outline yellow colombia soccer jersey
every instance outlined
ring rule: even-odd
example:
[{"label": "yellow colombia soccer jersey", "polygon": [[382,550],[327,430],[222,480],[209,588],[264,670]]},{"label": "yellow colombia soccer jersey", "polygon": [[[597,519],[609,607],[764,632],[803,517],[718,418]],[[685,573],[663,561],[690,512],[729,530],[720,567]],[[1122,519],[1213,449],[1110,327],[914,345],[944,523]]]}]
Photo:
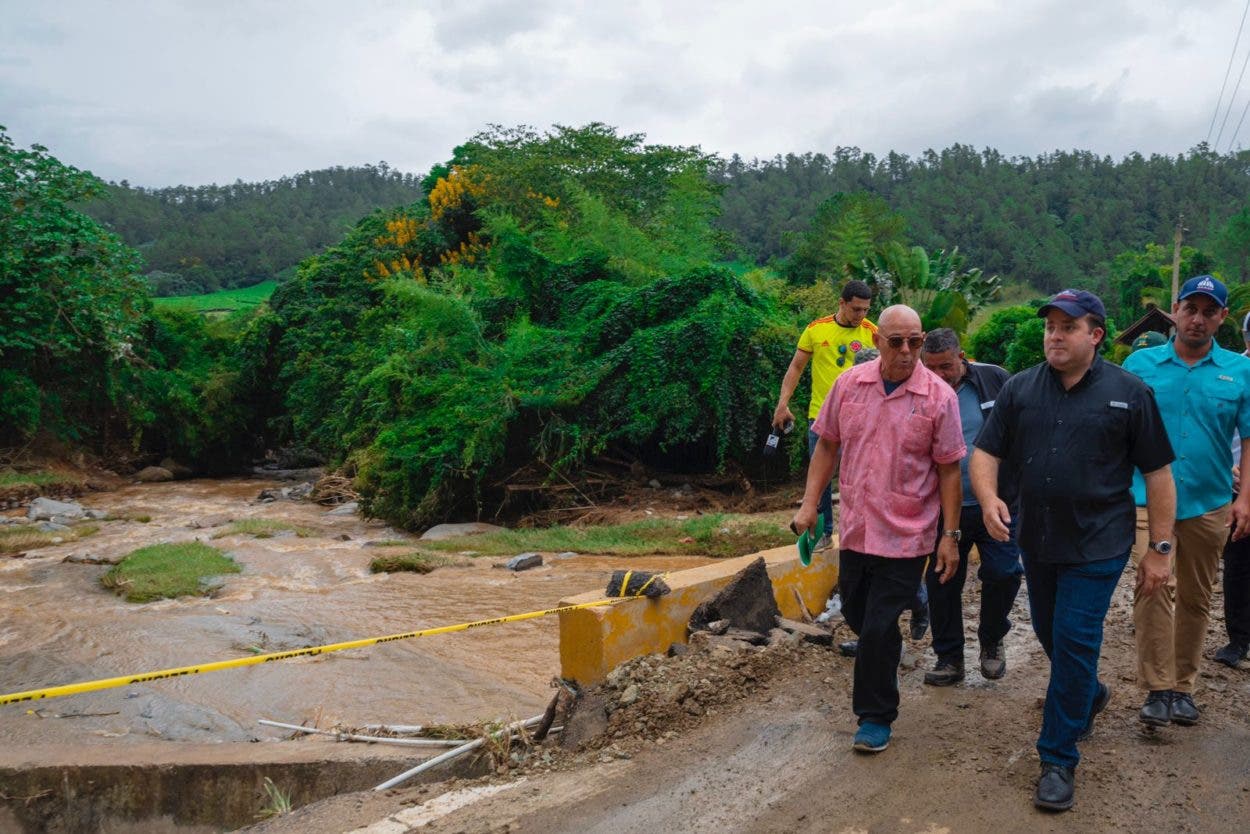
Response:
[{"label": "yellow colombia soccer jersey", "polygon": [[837,378],[843,372],[853,366],[855,354],[864,349],[873,348],[872,336],[877,330],[876,326],[866,318],[857,327],[848,327],[838,324],[834,315],[812,321],[802,333],[798,343],[798,349],[811,353],[812,393],[808,414],[809,419],[814,419]]}]

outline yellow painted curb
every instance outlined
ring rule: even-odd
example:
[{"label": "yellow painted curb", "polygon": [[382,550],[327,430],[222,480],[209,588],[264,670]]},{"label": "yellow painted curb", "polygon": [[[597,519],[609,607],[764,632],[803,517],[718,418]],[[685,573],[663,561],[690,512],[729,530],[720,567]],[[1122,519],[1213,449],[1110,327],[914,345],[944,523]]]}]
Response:
[{"label": "yellow painted curb", "polygon": [[[601,681],[620,663],[642,655],[666,652],[671,644],[687,642],[686,626],[696,606],[716,595],[741,570],[762,555],[774,588],[775,599],[784,616],[795,619],[801,618],[796,592],[810,612],[820,613],[838,581],[838,553],[836,537],[834,547],[814,554],[811,566],[803,567],[793,545],[668,574],[665,580],[673,592],[655,599],[641,598],[623,600],[612,606],[561,611],[559,615],[562,677],[587,685]],[[601,590],[560,601],[561,608],[602,599]]]}]

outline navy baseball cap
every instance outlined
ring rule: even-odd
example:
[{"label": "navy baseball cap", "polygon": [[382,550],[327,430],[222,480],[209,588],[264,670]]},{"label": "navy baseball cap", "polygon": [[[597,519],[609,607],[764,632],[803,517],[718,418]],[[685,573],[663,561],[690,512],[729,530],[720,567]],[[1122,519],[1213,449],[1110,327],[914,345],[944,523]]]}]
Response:
[{"label": "navy baseball cap", "polygon": [[1044,305],[1038,311],[1038,316],[1044,318],[1051,309],[1057,309],[1075,318],[1081,317],[1085,315],[1094,315],[1102,319],[1106,318],[1105,308],[1101,300],[1094,294],[1084,290],[1066,289],[1056,294]]},{"label": "navy baseball cap", "polygon": [[1227,307],[1228,301],[1228,289],[1222,282],[1210,275],[1201,275],[1189,279],[1182,286],[1176,301],[1180,301],[1193,295],[1200,294],[1206,295],[1214,300],[1222,307]]}]

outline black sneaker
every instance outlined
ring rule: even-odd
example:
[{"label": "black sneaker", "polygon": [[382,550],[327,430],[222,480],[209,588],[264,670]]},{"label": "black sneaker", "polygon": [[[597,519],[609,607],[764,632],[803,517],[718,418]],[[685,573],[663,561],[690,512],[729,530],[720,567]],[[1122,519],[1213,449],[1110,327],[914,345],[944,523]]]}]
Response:
[{"label": "black sneaker", "polygon": [[850,640],[838,644],[838,649],[841,655],[848,657],[856,657],[858,649],[858,640]]},{"label": "black sneaker", "polygon": [[1191,726],[1198,723],[1200,714],[1190,693],[1173,691],[1171,703],[1171,722],[1183,726]]},{"label": "black sneaker", "polygon": [[924,683],[933,686],[948,686],[953,685],[964,680],[965,674],[963,661],[950,658],[939,658],[933,670],[925,673]]},{"label": "black sneaker", "polygon": [[1110,700],[1111,696],[1111,690],[1104,684],[1100,682],[1098,684],[1099,688],[1094,701],[1088,723],[1077,737],[1077,742],[1082,742],[1088,739],[1092,733],[1095,720],[1098,714],[1104,711]]},{"label": "black sneaker", "polygon": [[1035,806],[1046,810],[1057,811],[1065,811],[1070,809],[1074,803],[1074,770],[1057,764],[1043,763],[1035,794]]},{"label": "black sneaker", "polygon": [[1005,675],[1006,669],[1005,655],[1001,641],[993,644],[982,646],[980,653],[980,668],[985,679],[994,680],[1000,679]]},{"label": "black sneaker", "polygon": [[1250,652],[1250,647],[1245,644],[1231,642],[1217,651],[1213,657],[1214,661],[1235,669],[1239,667],[1240,662],[1245,659]]},{"label": "black sneaker", "polygon": [[929,617],[928,606],[918,609],[914,609],[912,613],[910,631],[912,641],[918,641],[923,639],[929,628]]},{"label": "black sneaker", "polygon": [[1158,727],[1168,725],[1172,720],[1172,694],[1170,690],[1151,691],[1139,713],[1141,722],[1150,726]]}]

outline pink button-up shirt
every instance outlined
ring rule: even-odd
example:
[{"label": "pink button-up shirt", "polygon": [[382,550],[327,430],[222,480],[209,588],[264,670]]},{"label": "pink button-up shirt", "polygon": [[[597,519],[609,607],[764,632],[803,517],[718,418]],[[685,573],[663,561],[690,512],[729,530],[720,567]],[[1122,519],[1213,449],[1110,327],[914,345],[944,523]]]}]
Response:
[{"label": "pink button-up shirt", "polygon": [[940,510],[937,464],[957,463],[966,453],[955,392],[939,377],[918,363],[910,378],[886,397],[878,359],[848,369],[839,378],[811,428],[818,434],[841,444],[839,533],[841,548],[885,557],[902,558],[934,553]]}]

